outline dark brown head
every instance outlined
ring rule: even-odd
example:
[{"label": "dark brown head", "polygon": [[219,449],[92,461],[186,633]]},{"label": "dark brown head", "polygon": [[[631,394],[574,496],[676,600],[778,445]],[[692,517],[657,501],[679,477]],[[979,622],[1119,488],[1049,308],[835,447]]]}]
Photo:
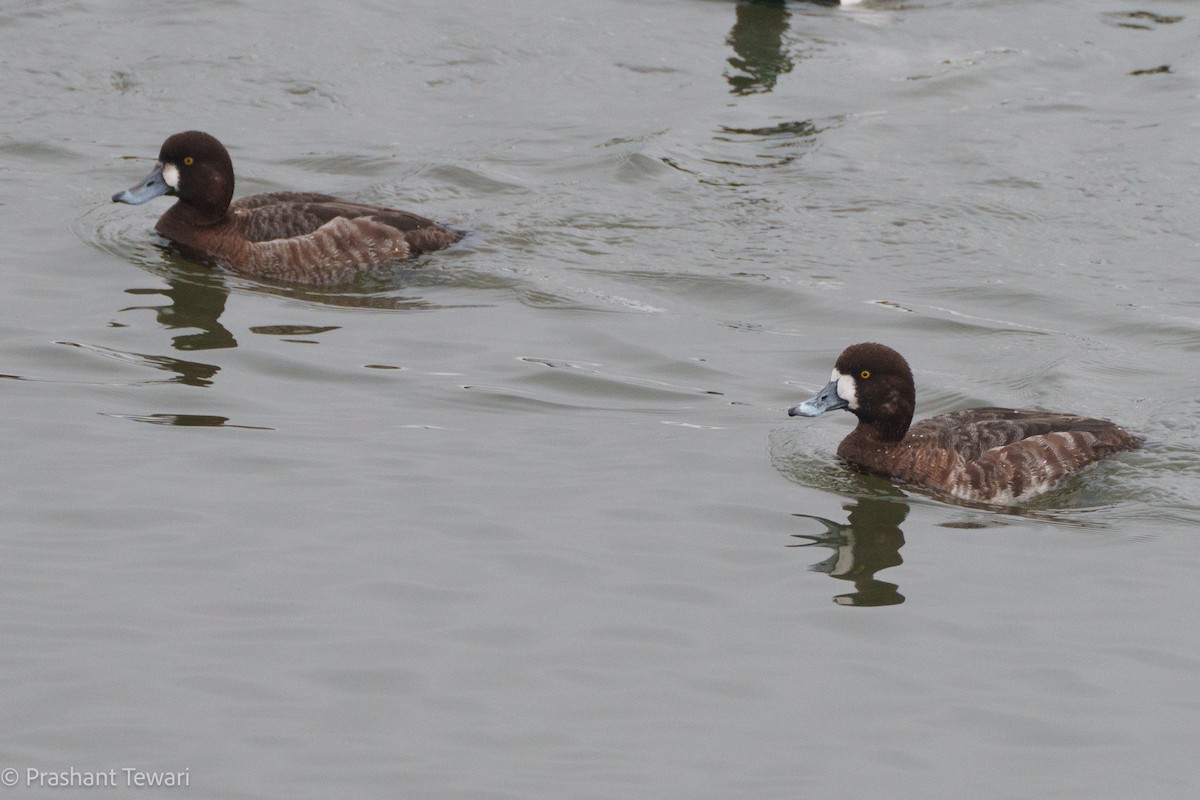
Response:
[{"label": "dark brown head", "polygon": [[860,343],[846,348],[836,361],[829,384],[814,397],[790,409],[789,415],[816,416],[826,411],[843,408],[858,416],[864,433],[879,441],[900,441],[908,431],[915,409],[915,385],[911,370],[903,357],[893,349],[879,343]]},{"label": "dark brown head", "polygon": [[234,177],[232,162],[226,149],[214,136],[198,131],[187,131],[172,135],[163,143],[155,168],[146,179],[128,190],[113,195],[112,201],[139,205],[163,194],[178,196],[180,205],[187,206],[199,224],[210,224],[223,218],[233,197]]}]

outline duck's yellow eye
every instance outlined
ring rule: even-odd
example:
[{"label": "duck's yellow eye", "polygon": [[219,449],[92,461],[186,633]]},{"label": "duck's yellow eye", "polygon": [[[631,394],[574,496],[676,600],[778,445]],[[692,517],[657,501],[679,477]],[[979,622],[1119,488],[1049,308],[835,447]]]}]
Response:
[{"label": "duck's yellow eye", "polygon": [[871,373],[867,370],[863,370],[860,374],[860,379],[866,380],[870,378]]},{"label": "duck's yellow eye", "polygon": [[184,158],[183,163],[188,166],[193,165],[194,161],[193,157],[189,156]]}]

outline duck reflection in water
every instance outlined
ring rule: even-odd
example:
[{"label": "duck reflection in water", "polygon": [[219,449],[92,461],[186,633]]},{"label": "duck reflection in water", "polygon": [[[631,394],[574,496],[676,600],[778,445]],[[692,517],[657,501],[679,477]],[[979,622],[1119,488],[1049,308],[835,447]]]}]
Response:
[{"label": "duck reflection in water", "polygon": [[771,91],[780,75],[790,72],[793,67],[793,61],[784,46],[783,38],[787,30],[790,13],[782,0],[743,0],[737,4],[736,12],[737,18],[727,40],[736,54],[727,61],[736,72],[728,72],[726,76],[733,94],[746,95]]},{"label": "duck reflection in water", "polygon": [[[725,73],[733,94],[746,95],[771,92],[780,76],[791,72],[795,62],[785,43],[785,35],[788,31],[791,14],[784,0],[739,0],[736,9],[736,21],[726,41],[736,54],[727,61],[735,71]],[[809,5],[838,6],[838,0],[809,0]]]},{"label": "duck reflection in water", "polygon": [[811,540],[791,547],[828,547],[835,553],[825,560],[811,566],[811,570],[825,573],[835,578],[853,582],[856,592],[834,596],[834,602],[841,605],[864,606],[896,605],[904,602],[897,585],[874,578],[876,572],[901,564],[903,560],[899,552],[905,542],[900,525],[906,518],[909,508],[902,500],[864,498],[844,507],[849,513],[847,523],[840,523],[812,515],[793,514],[801,518],[816,520],[825,526],[825,531],[818,534],[793,534],[795,538]]},{"label": "duck reflection in water", "polygon": [[237,347],[236,337],[218,321],[225,310],[229,290],[218,280],[189,281],[167,278],[168,288],[140,289],[127,289],[127,293],[135,295],[154,295],[166,297],[170,302],[164,305],[134,307],[139,310],[149,308],[154,311],[159,324],[170,330],[188,329],[195,332],[172,336],[173,348],[182,351],[193,351]]},{"label": "duck reflection in water", "polygon": [[[169,301],[165,304],[128,306],[121,311],[153,311],[159,324],[169,330],[185,330],[189,332],[172,337],[172,346],[178,351],[197,351],[238,347],[238,342],[234,334],[220,322],[231,292],[228,276],[182,260],[169,252],[169,271],[163,276],[167,288],[129,288],[127,294],[145,297],[162,297]],[[356,307],[389,310],[405,310],[437,307],[418,297],[399,296],[393,293],[337,293],[311,290],[306,287],[277,287],[265,284],[241,286],[242,291],[268,294],[335,307]],[[260,326],[250,330],[280,335],[307,334],[333,329],[319,326],[294,326],[294,331],[281,326]]]}]

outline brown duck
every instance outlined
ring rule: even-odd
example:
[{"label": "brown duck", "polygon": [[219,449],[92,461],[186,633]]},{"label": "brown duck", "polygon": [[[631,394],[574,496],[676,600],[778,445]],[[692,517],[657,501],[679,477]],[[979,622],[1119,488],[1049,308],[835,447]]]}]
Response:
[{"label": "brown duck", "polygon": [[172,134],[162,145],[154,171],[136,186],[113,195],[112,201],[139,205],[163,194],[176,196],[179,200],[158,219],[155,230],[187,252],[247,276],[317,285],[345,283],[360,273],[377,270],[395,262],[447,247],[462,238],[462,234],[416,214],[384,207],[347,201],[319,193],[279,192],[254,195],[233,202],[234,171],[227,149],[214,137],[198,130]]},{"label": "brown duck", "polygon": [[941,415],[912,424],[915,402],[915,384],[909,365],[897,351],[879,343],[861,343],[846,348],[837,360],[829,383],[816,396],[788,410],[790,416],[815,416],[834,409],[847,409],[859,419],[856,428],[839,444],[838,456],[865,471],[969,501],[997,504],[1013,503],[1045,492],[1085,466],[1140,445],[1142,440],[1108,420],[1030,409],[972,408]]}]

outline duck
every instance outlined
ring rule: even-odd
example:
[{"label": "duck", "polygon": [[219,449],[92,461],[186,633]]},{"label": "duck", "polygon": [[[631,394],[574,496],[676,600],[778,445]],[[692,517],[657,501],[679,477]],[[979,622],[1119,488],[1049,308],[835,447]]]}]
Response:
[{"label": "duck", "polygon": [[1055,487],[1088,465],[1141,446],[1144,440],[1108,420],[1051,411],[989,407],[963,409],[913,423],[916,396],[914,378],[908,363],[896,350],[874,341],[848,346],[836,360],[829,383],[814,396],[788,409],[789,416],[813,417],[842,408],[857,416],[857,427],[840,442],[837,453],[842,460],[866,472],[959,500],[992,505],[1007,505],[1027,500]]},{"label": "duck", "polygon": [[173,134],[163,142],[154,168],[147,177],[129,189],[112,194],[112,202],[138,205],[163,195],[179,198],[158,220],[154,230],[187,253],[249,277],[314,285],[339,284],[427,252],[439,250],[459,241],[464,234],[412,213],[311,192],[275,192],[252,195],[233,201],[235,179],[232,161],[225,146],[209,133],[193,130]]}]

